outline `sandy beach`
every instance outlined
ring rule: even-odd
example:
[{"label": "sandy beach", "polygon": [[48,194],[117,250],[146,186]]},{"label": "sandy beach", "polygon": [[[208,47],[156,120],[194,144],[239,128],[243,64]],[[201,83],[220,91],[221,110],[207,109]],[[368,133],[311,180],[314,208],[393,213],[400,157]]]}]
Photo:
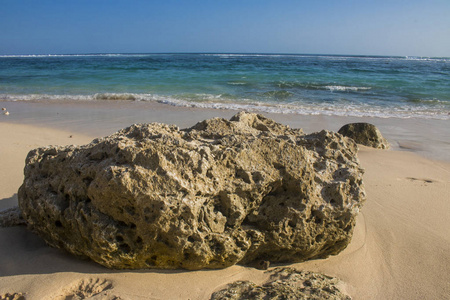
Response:
[{"label": "sandy beach", "polygon": [[[364,180],[367,196],[367,200],[358,217],[353,239],[348,248],[338,255],[325,259],[290,265],[300,270],[315,271],[340,278],[344,284],[346,292],[354,299],[447,299],[450,294],[450,125],[448,121],[416,119],[394,119],[310,116],[279,114],[265,114],[270,118],[295,128],[302,128],[308,133],[324,129],[336,131],[344,124],[352,122],[367,122],[375,124],[392,145],[392,150],[376,150],[361,146],[358,156],[365,171]],[[212,293],[237,280],[250,280],[258,284],[269,277],[264,271],[242,266],[235,266],[221,270],[193,271],[170,271],[154,270],[120,271],[110,270],[89,261],[84,261],[46,245],[41,239],[23,226],[0,228],[0,299],[7,294],[21,293],[27,299],[68,299],[79,292],[87,296],[102,290],[112,299],[208,299]],[[17,191],[23,180],[24,161],[29,150],[42,146],[51,145],[85,144],[97,137],[104,136],[135,123],[164,122],[185,128],[207,118],[216,117],[230,118],[237,111],[174,107],[165,104],[122,101],[101,101],[85,103],[61,102],[14,102],[2,101],[1,106],[10,110],[10,116],[0,115],[0,211],[17,205]]]}]

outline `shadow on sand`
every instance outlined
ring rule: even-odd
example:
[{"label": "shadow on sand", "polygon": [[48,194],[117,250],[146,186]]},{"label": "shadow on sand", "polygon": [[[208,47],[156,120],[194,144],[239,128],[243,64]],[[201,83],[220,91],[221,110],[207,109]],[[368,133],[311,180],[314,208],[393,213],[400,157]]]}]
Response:
[{"label": "shadow on sand", "polygon": [[[63,250],[50,247],[46,244],[44,240],[29,230],[24,226],[15,226],[11,227],[0,227],[0,277],[20,275],[39,274],[50,274],[62,272],[76,272],[88,274],[92,274],[96,273],[103,274],[113,274],[129,272],[138,273],[157,273],[172,274],[190,272],[186,270],[158,270],[154,269],[140,270],[112,270],[102,266],[92,261],[75,256]],[[9,198],[0,199],[0,211],[1,211],[17,206],[17,194]]]}]

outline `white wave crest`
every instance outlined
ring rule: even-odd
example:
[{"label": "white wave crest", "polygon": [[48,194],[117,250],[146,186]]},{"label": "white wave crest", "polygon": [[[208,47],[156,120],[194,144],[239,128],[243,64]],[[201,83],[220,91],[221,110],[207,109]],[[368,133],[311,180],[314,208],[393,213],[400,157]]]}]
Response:
[{"label": "white wave crest", "polygon": [[139,100],[140,96],[138,94],[126,93],[98,93],[93,95],[93,99],[98,100]]},{"label": "white wave crest", "polygon": [[370,87],[356,87],[350,86],[328,85],[330,86],[325,86],[325,88],[333,92],[336,91],[345,91],[343,92],[352,91],[356,91],[369,90],[372,88]]},{"label": "white wave crest", "polygon": [[410,61],[428,61],[445,62],[450,62],[450,58],[446,57],[429,57],[411,56],[407,56],[403,59]]},{"label": "white wave crest", "polygon": [[248,83],[246,82],[241,82],[237,81],[235,82],[227,82],[228,85],[248,85]]}]

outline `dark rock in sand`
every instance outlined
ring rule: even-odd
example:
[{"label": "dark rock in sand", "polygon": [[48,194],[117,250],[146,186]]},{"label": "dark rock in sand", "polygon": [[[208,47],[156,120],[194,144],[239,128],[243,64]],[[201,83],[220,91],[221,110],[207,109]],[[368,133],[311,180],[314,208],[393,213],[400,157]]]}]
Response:
[{"label": "dark rock in sand", "polygon": [[269,280],[260,286],[248,281],[238,281],[230,284],[224,289],[212,294],[210,300],[229,300],[252,299],[315,299],[320,300],[324,299],[345,300],[351,300],[349,296],[342,292],[339,285],[340,281],[336,278],[331,277],[321,274],[305,271],[298,271],[292,268],[278,268],[273,270]]},{"label": "dark rock in sand", "polygon": [[363,172],[356,157],[357,147],[353,141],[338,134],[326,131],[305,135],[300,129],[293,129],[256,114],[240,113],[229,120],[216,118],[201,122],[189,129],[180,130],[176,127],[158,123],[134,125],[84,146],[46,147],[33,150],[27,155],[24,181],[19,190],[19,205],[30,228],[43,237],[48,244],[91,259],[109,268],[184,268],[188,269],[223,268],[237,263],[280,262],[298,262],[337,254],[345,248],[351,240],[356,216],[365,198],[362,180]]},{"label": "dark rock in sand", "polygon": [[342,126],[338,132],[339,133],[345,136],[353,139],[356,143],[375,148],[380,149],[388,149],[390,146],[386,139],[382,135],[380,131],[378,130],[376,126],[368,123],[353,123]]},{"label": "dark rock in sand", "polygon": [[8,227],[26,225],[26,223],[21,214],[19,207],[14,207],[1,211],[0,212],[0,227]]}]

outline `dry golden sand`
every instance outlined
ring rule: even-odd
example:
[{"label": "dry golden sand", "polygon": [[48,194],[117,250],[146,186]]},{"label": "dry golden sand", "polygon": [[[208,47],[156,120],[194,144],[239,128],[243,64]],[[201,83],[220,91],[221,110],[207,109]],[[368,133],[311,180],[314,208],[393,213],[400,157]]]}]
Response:
[{"label": "dry golden sand", "polygon": [[[347,292],[355,299],[449,299],[450,288],[450,163],[429,160],[409,152],[378,150],[361,147],[359,155],[362,166],[366,169],[365,179],[367,200],[358,219],[353,241],[345,251],[335,257],[292,265],[299,269],[322,272],[343,280]],[[233,281],[246,279],[258,283],[264,282],[268,275],[257,269],[235,266],[222,270],[197,271],[193,272],[148,270],[130,271],[112,271],[88,261],[83,261],[48,246],[39,238],[22,227],[0,228],[0,295],[21,293],[28,299],[65,299],[76,294],[87,296],[96,294],[103,295],[101,299],[112,299],[116,296],[122,299],[208,299],[212,292]],[[30,149],[50,144],[82,144],[90,142],[94,136],[89,134],[83,135],[76,131],[62,131],[38,126],[0,122],[0,210],[16,205],[16,193],[23,179],[22,172],[26,155]]]}]

